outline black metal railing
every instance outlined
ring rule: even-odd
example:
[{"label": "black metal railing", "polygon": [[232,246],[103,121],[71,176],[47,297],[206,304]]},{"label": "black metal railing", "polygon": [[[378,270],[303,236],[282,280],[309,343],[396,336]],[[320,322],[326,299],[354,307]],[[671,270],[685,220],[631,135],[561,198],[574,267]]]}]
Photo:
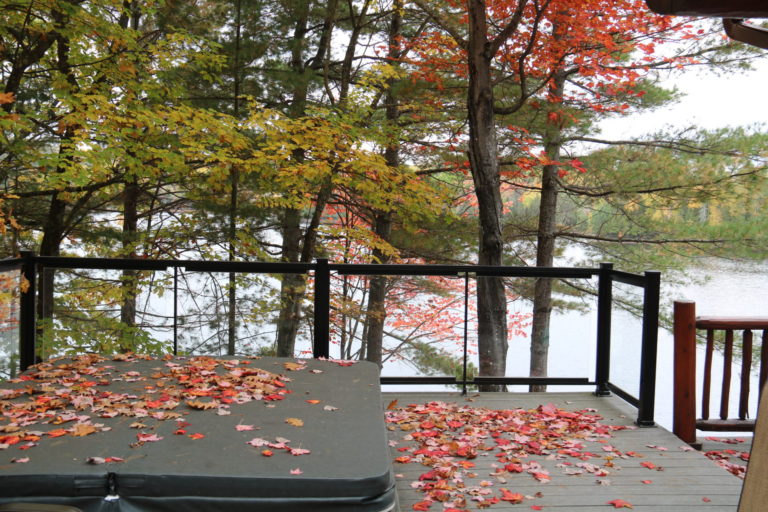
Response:
[{"label": "black metal railing", "polygon": [[[657,343],[659,308],[660,272],[648,271],[641,275],[614,270],[611,263],[601,264],[599,268],[537,267],[454,265],[336,264],[320,259],[313,263],[254,262],[119,259],[36,256],[33,252],[23,252],[19,258],[0,260],[0,272],[20,268],[29,288],[21,294],[19,340],[20,366],[22,370],[35,363],[36,339],[36,299],[43,291],[36,289],[38,273],[47,268],[71,269],[143,270],[166,271],[173,269],[173,340],[174,354],[178,351],[177,328],[178,269],[203,272],[278,274],[314,274],[314,324],[313,357],[329,357],[331,274],[364,276],[379,275],[464,277],[464,332],[463,373],[461,378],[420,376],[404,377],[381,377],[382,384],[423,384],[460,385],[465,393],[468,385],[489,384],[518,385],[594,385],[596,395],[615,394],[638,408],[637,425],[654,426],[654,414]],[[480,277],[500,277],[579,279],[598,278],[596,371],[593,381],[586,377],[522,377],[476,376],[470,380],[467,374],[469,275]],[[610,382],[610,371],[612,290],[615,281],[644,289],[639,396],[635,396]]]}]

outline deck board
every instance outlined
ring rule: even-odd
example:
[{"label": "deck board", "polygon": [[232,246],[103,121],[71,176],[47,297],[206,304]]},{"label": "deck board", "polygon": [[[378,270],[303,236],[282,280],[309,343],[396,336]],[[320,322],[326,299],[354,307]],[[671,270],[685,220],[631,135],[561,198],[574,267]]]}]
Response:
[{"label": "deck board", "polygon": [[[558,460],[548,460],[543,456],[536,459],[552,476],[551,482],[541,483],[525,474],[507,475],[503,483],[495,482],[495,490],[502,486],[527,496],[541,495],[517,505],[501,502],[487,509],[499,511],[531,510],[531,505],[539,505],[544,510],[570,510],[580,512],[602,511],[613,509],[606,503],[619,498],[630,502],[636,511],[733,511],[737,509],[742,482],[699,452],[681,449],[686,444],[662,427],[615,431],[607,442],[621,452],[634,452],[639,456],[612,460],[615,466],[607,477],[596,477],[592,474],[566,475]],[[384,407],[397,399],[397,406],[434,401],[451,402],[493,409],[523,408],[528,410],[550,402],[565,410],[596,409],[603,424],[633,426],[636,413],[633,407],[616,397],[596,397],[588,393],[475,393],[463,398],[459,393],[426,393],[384,392],[383,398]],[[395,464],[400,507],[403,512],[410,511],[414,504],[424,499],[423,494],[411,488],[410,484],[430,468],[417,464]],[[480,455],[475,459],[477,478],[467,481],[467,485],[478,484],[480,480],[488,480],[496,460],[492,451]],[[396,428],[389,431],[390,440],[399,444],[392,447],[393,458],[401,454],[395,449],[406,444],[402,439],[405,433]],[[639,464],[643,461],[649,461],[664,470],[647,469]],[[589,442],[586,449],[596,452],[602,447],[596,442]],[[444,508],[436,502],[429,510],[440,512]],[[467,510],[476,510],[475,502],[468,502]],[[651,448],[647,445],[666,447],[667,451]],[[609,480],[610,485],[600,485],[597,480]],[[652,484],[643,484],[642,480],[651,480]],[[593,459],[591,463],[600,464],[599,460]]]}]

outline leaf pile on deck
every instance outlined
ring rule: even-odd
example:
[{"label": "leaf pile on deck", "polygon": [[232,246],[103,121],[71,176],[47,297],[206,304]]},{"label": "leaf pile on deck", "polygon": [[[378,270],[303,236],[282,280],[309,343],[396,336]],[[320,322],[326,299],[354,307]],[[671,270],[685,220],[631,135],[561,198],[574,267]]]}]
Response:
[{"label": "leaf pile on deck", "polygon": [[[733,449],[724,449],[722,450],[710,450],[704,453],[709,458],[732,474],[744,480],[750,455],[749,452]],[[743,439],[731,438],[705,437],[709,441],[724,443],[732,445],[736,445],[744,442]]]},{"label": "leaf pile on deck", "polygon": [[[159,361],[151,376],[132,370],[124,364],[150,357],[123,353],[110,359],[96,355],[87,355],[74,358],[53,360],[36,365],[16,379],[10,380],[18,387],[0,390],[0,451],[14,445],[21,450],[33,448],[46,438],[68,436],[81,437],[112,429],[99,420],[123,416],[137,419],[130,426],[138,430],[135,446],[162,440],[161,436],[143,431],[150,428],[148,420],[177,420],[176,434],[186,434],[184,427],[190,425],[182,418],[190,409],[207,410],[220,415],[227,415],[231,404],[244,404],[255,400],[280,401],[291,391],[285,387],[290,378],[255,367],[252,359],[217,359],[210,357],[173,358],[169,356]],[[115,381],[141,382],[142,394],[119,393],[108,388]],[[285,363],[284,370],[299,371],[306,367],[302,362]],[[188,436],[194,440],[204,438],[204,434],[194,433]],[[122,462],[120,458],[114,457],[105,462]],[[283,439],[286,450],[294,454]]]},{"label": "leaf pile on deck", "polygon": [[[387,428],[404,432],[404,445],[396,449],[401,454],[394,461],[400,464],[420,464],[429,468],[410,485],[424,494],[424,500],[413,505],[413,510],[429,510],[435,502],[440,502],[445,512],[463,512],[472,501],[476,508],[487,508],[501,502],[516,504],[542,497],[542,493],[524,495],[514,491],[514,486],[528,483],[521,480],[526,477],[542,483],[550,482],[551,476],[539,460],[553,460],[564,475],[591,475],[598,478],[597,483],[610,483],[599,478],[608,476],[617,467],[613,461],[620,458],[627,459],[634,455],[622,453],[607,443],[613,432],[632,427],[604,425],[598,421],[602,418],[591,410],[574,412],[560,409],[551,404],[532,409],[494,410],[442,402],[431,402],[423,405],[411,404],[404,408],[386,411]],[[495,457],[490,474],[480,475],[473,460],[478,457]],[[600,453],[592,453],[585,448],[588,442],[600,442]]]}]

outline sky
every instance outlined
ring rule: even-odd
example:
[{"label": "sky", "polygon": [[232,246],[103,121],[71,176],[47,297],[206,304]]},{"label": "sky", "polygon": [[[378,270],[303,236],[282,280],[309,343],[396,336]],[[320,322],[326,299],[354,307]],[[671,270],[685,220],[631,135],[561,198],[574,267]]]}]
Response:
[{"label": "sky", "polygon": [[694,124],[700,127],[711,129],[727,126],[740,126],[757,123],[768,123],[768,51],[755,63],[755,70],[738,74],[718,76],[703,71],[687,72],[682,76],[674,79],[666,80],[665,84],[676,86],[685,96],[675,105],[652,112],[607,120],[601,123],[603,137],[613,139],[622,139],[655,131],[666,126],[686,127]]}]

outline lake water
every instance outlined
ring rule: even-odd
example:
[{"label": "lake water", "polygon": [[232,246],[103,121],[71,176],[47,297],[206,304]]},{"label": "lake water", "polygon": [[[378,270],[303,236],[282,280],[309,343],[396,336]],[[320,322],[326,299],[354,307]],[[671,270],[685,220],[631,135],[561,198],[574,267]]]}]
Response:
[{"label": "lake water", "polygon": [[[691,273],[705,282],[678,288],[664,287],[662,295],[661,313],[671,317],[673,300],[690,300],[696,302],[697,315],[738,316],[768,316],[768,263],[718,262],[705,261]],[[585,311],[567,311],[553,314],[550,328],[549,375],[553,377],[588,377],[592,380],[595,374],[596,302],[592,300]],[[641,320],[615,306],[612,321],[611,382],[638,397],[641,342]],[[657,422],[668,429],[672,429],[673,343],[671,332],[660,327],[658,349],[655,416]],[[530,342],[528,337],[518,336],[511,339],[507,363],[507,376],[526,376],[528,372]],[[400,362],[386,366],[383,375],[414,375],[414,369]],[[713,363],[713,383],[721,382],[723,360],[721,354],[716,352]],[[754,416],[757,404],[757,376],[754,372],[751,379],[750,416]],[[703,378],[703,347],[699,347],[697,361],[698,383]],[[549,386],[549,391],[593,390],[593,387]],[[740,368],[733,365],[731,390],[739,389]],[[712,388],[712,417],[719,408],[719,390]],[[614,296],[633,291],[632,287],[619,284],[614,286]],[[731,396],[731,417],[737,416],[738,400]],[[412,390],[436,390],[434,386],[408,386]],[[520,311],[525,312],[531,305],[519,304]],[[526,387],[510,387],[514,391],[525,391]],[[755,332],[755,343],[759,342],[760,334]],[[697,398],[702,391],[697,388]]]}]

